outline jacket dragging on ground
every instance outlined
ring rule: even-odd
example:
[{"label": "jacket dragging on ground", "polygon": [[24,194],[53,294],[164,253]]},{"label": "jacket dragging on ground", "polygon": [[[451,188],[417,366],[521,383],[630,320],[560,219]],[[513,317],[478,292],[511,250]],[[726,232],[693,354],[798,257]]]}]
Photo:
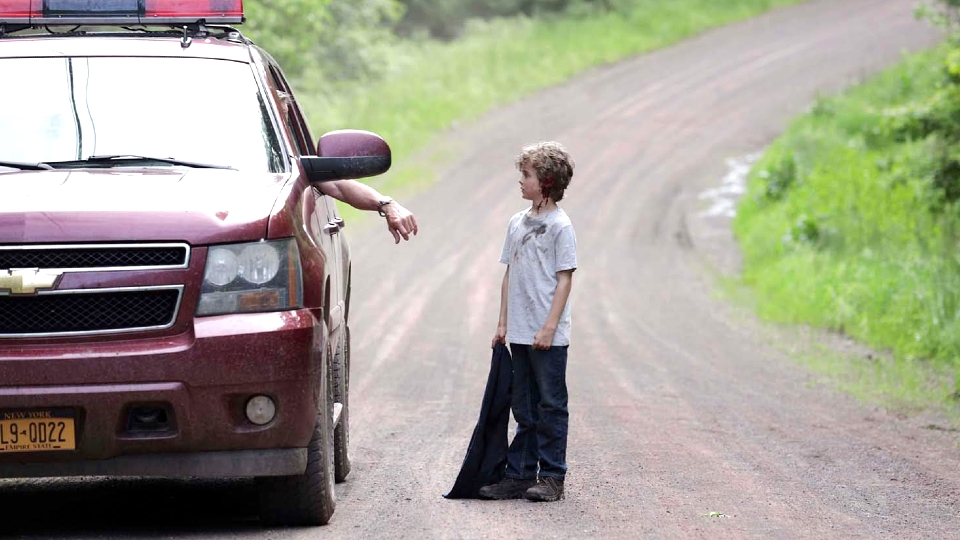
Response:
[{"label": "jacket dragging on ground", "polygon": [[452,489],[444,497],[450,499],[461,499],[478,498],[478,491],[483,486],[499,482],[505,474],[508,445],[508,427],[510,412],[512,369],[512,359],[509,351],[505,345],[497,344],[493,350],[490,370],[478,420],[471,439],[459,474]]}]

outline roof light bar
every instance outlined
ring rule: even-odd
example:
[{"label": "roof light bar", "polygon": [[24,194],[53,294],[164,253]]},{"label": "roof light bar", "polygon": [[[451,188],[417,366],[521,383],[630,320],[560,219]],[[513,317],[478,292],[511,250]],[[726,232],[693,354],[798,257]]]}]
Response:
[{"label": "roof light bar", "polygon": [[40,26],[57,25],[115,25],[188,24],[203,21],[210,24],[238,24],[244,21],[242,0],[0,0],[0,24]]}]

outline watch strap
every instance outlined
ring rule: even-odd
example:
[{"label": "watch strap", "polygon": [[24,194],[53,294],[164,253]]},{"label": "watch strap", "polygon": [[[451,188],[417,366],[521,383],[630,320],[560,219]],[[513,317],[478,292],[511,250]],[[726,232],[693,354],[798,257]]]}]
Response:
[{"label": "watch strap", "polygon": [[387,217],[385,213],[382,208],[393,202],[392,198],[387,197],[387,198],[380,200],[377,205],[377,211],[380,216]]}]

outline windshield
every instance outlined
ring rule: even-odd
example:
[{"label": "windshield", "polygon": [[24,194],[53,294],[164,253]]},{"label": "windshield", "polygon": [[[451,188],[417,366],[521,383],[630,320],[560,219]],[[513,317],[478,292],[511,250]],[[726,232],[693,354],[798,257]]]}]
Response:
[{"label": "windshield", "polygon": [[81,160],[94,156],[117,155],[139,155],[222,165],[249,171],[278,172],[282,170],[282,153],[252,71],[247,64],[221,60],[182,58],[161,58],[80,57],[76,58],[46,58],[0,59],[0,72],[7,83],[0,86],[0,161],[36,163]]}]

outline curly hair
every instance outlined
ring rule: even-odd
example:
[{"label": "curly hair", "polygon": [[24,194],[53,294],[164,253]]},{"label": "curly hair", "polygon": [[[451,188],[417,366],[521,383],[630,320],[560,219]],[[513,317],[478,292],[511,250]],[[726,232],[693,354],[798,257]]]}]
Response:
[{"label": "curly hair", "polygon": [[565,191],[572,180],[575,164],[567,150],[558,142],[549,141],[537,143],[524,147],[516,159],[516,167],[522,171],[525,166],[530,165],[536,173],[543,196],[551,198],[555,203],[563,199]]}]

